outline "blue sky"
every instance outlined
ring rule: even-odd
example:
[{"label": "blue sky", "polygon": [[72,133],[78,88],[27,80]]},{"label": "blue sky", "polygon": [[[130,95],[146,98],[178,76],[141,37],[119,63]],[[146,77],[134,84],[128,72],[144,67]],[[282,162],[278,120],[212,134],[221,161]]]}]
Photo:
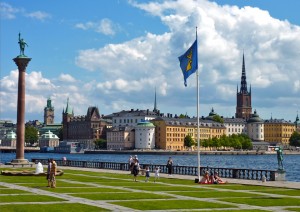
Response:
[{"label": "blue sky", "polygon": [[26,120],[43,120],[43,111],[47,98],[51,97],[55,110],[55,121],[59,122],[68,97],[76,115],[85,115],[89,106],[98,106],[101,114],[108,114],[122,110],[137,109],[153,109],[155,88],[156,88],[158,108],[164,113],[196,115],[196,80],[194,74],[188,78],[188,86],[184,87],[182,75],[177,58],[191,45],[195,38],[195,26],[198,26],[198,51],[200,78],[200,116],[207,116],[212,107],[220,115],[226,117],[234,116],[236,103],[236,87],[240,85],[243,50],[245,55],[247,80],[252,89],[252,106],[262,118],[267,119],[271,117],[294,121],[300,106],[300,68],[298,64],[300,53],[300,19],[296,10],[300,7],[300,1],[294,0],[283,1],[241,0],[218,0],[214,2],[205,0],[149,1],[105,1],[91,0],[57,1],[11,0],[1,1],[0,50],[0,89],[0,119],[16,120],[17,96],[17,68],[11,59],[19,55],[18,36],[19,31],[30,47],[25,48],[25,54],[33,59],[27,67],[26,86]]}]

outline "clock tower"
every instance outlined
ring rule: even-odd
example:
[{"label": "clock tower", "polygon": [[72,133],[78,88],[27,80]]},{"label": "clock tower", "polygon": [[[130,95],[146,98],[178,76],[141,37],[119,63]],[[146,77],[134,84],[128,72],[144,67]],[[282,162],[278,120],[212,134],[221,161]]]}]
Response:
[{"label": "clock tower", "polygon": [[53,124],[54,122],[54,108],[51,103],[51,99],[49,97],[47,101],[47,105],[44,109],[44,124],[46,125]]}]

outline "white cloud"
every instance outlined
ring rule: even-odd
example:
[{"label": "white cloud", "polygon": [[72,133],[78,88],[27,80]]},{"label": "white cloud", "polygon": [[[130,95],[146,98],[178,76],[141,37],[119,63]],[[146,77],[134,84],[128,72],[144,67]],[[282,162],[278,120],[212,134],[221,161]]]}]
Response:
[{"label": "white cloud", "polygon": [[[236,94],[236,85],[240,86],[242,66],[242,56],[244,50],[248,86],[252,84],[252,105],[263,118],[270,118],[260,113],[280,112],[280,107],[285,109],[282,113],[294,114],[299,108],[300,102],[299,98],[300,84],[299,78],[300,68],[298,64],[300,44],[300,27],[274,18],[266,11],[249,7],[239,8],[235,6],[221,6],[205,0],[168,0],[143,3],[130,3],[134,6],[160,19],[163,24],[168,27],[167,33],[158,34],[149,31],[144,35],[122,43],[108,44],[101,48],[80,49],[75,60],[77,66],[94,73],[88,73],[96,77],[90,81],[76,80],[70,75],[62,73],[57,81],[44,78],[40,72],[30,73],[27,77],[33,81],[28,83],[28,94],[40,99],[44,95],[44,105],[47,97],[52,96],[56,109],[65,107],[66,99],[70,96],[70,103],[74,109],[76,114],[85,114],[88,106],[99,104],[100,108],[105,108],[108,113],[131,108],[149,108],[153,103],[155,86],[157,91],[159,109],[163,112],[181,113],[195,116],[196,88],[195,74],[188,78],[188,87],[184,88],[182,75],[177,57],[185,52],[195,39],[195,26],[198,26],[198,47],[201,114],[206,116],[212,107],[221,115],[230,117],[235,114]],[[17,87],[17,71],[12,71],[9,76],[4,76],[1,80],[1,96],[7,105],[15,106],[15,94]],[[105,35],[115,35],[121,27],[108,19],[103,19],[97,22],[78,23],[76,27],[83,30],[92,30]]]},{"label": "white cloud", "polygon": [[[263,88],[272,91],[277,84],[286,84],[291,91],[297,89],[298,83],[291,84],[299,72],[299,68],[296,63],[299,54],[294,47],[300,46],[300,28],[285,21],[281,21],[274,18],[266,11],[250,7],[239,8],[235,6],[221,6],[204,0],[194,1],[179,0],[177,1],[170,1],[142,3],[132,3],[132,5],[160,18],[162,22],[170,28],[170,32],[159,35],[148,33],[144,36],[119,44],[109,44],[102,48],[81,50],[76,59],[76,64],[86,70],[100,72],[106,80],[97,84],[97,88],[102,90],[106,93],[117,92],[124,93],[142,91],[147,90],[141,84],[144,79],[159,80],[155,83],[147,83],[145,87],[154,86],[163,82],[165,86],[161,93],[168,98],[175,93],[184,94],[182,75],[179,69],[177,57],[183,53],[192,43],[195,35],[195,26],[198,26],[198,44],[201,90],[208,95],[213,94],[215,98],[203,96],[203,105],[208,101],[224,101],[228,104],[235,104],[236,85],[240,83],[243,49],[245,54],[247,81],[254,88]],[[188,80],[189,86],[197,86],[192,75]],[[235,114],[235,105],[232,105],[232,114]],[[297,98],[295,95],[290,98]]]},{"label": "white cloud", "polygon": [[115,35],[116,33],[119,29],[120,28],[118,24],[113,23],[110,19],[105,18],[97,22],[89,22],[91,21],[84,23],[79,23],[75,25],[75,27],[84,30],[93,30],[96,32],[106,35]]},{"label": "white cloud", "polygon": [[2,18],[5,19],[12,19],[16,18],[16,15],[19,11],[19,9],[13,7],[9,4],[4,2],[0,2],[0,8],[1,20]]},{"label": "white cloud", "polygon": [[41,11],[37,11],[33,12],[26,14],[26,16],[31,18],[36,19],[43,21],[46,19],[51,17],[51,15],[45,12]]},{"label": "white cloud", "polygon": [[76,79],[73,77],[71,75],[62,73],[61,75],[60,73],[59,79],[60,81],[65,82],[76,82]]}]

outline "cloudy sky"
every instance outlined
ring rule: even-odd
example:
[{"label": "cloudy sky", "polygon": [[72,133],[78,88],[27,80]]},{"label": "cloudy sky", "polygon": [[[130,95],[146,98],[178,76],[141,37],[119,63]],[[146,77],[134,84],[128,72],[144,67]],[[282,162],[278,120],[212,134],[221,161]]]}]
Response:
[{"label": "cloudy sky", "polygon": [[85,1],[81,0],[61,1],[10,0],[0,2],[1,13],[0,36],[0,66],[1,70],[0,81],[0,119],[16,120],[17,100],[17,83],[18,75],[17,68],[12,59],[19,55],[18,36],[19,31],[29,46],[25,50],[25,54],[32,59],[27,68],[26,83],[26,120],[43,120],[43,109],[46,104],[47,98],[51,97],[55,110],[55,122],[61,122],[61,113],[69,96],[71,106],[74,110],[75,115],[85,115],[89,106],[98,106],[101,114],[108,114],[122,110],[139,109],[153,109],[155,88],[157,92],[157,107],[164,113],[196,115],[196,74],[192,75],[187,79],[188,87],[184,86],[183,76],[179,66],[178,57],[186,51],[195,39],[195,27],[198,27],[198,45],[200,96],[200,116],[207,116],[212,107],[220,116],[231,117],[235,114],[237,84],[240,88],[243,51],[245,56],[247,81],[252,90],[252,106],[262,118],[267,119],[271,117],[294,121],[298,110],[300,114],[300,19],[299,15],[300,1],[296,0],[279,1],[245,0],[194,0],[139,1],[111,0],[103,1],[93,0]]}]

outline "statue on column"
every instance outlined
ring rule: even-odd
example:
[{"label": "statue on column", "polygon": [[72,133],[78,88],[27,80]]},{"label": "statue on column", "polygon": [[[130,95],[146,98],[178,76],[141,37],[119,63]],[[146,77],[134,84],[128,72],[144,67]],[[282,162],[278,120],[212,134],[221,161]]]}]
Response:
[{"label": "statue on column", "polygon": [[19,43],[18,41],[20,48],[20,55],[26,55],[24,54],[25,46],[28,46],[24,39],[20,37],[22,36],[21,35],[19,32]]}]

